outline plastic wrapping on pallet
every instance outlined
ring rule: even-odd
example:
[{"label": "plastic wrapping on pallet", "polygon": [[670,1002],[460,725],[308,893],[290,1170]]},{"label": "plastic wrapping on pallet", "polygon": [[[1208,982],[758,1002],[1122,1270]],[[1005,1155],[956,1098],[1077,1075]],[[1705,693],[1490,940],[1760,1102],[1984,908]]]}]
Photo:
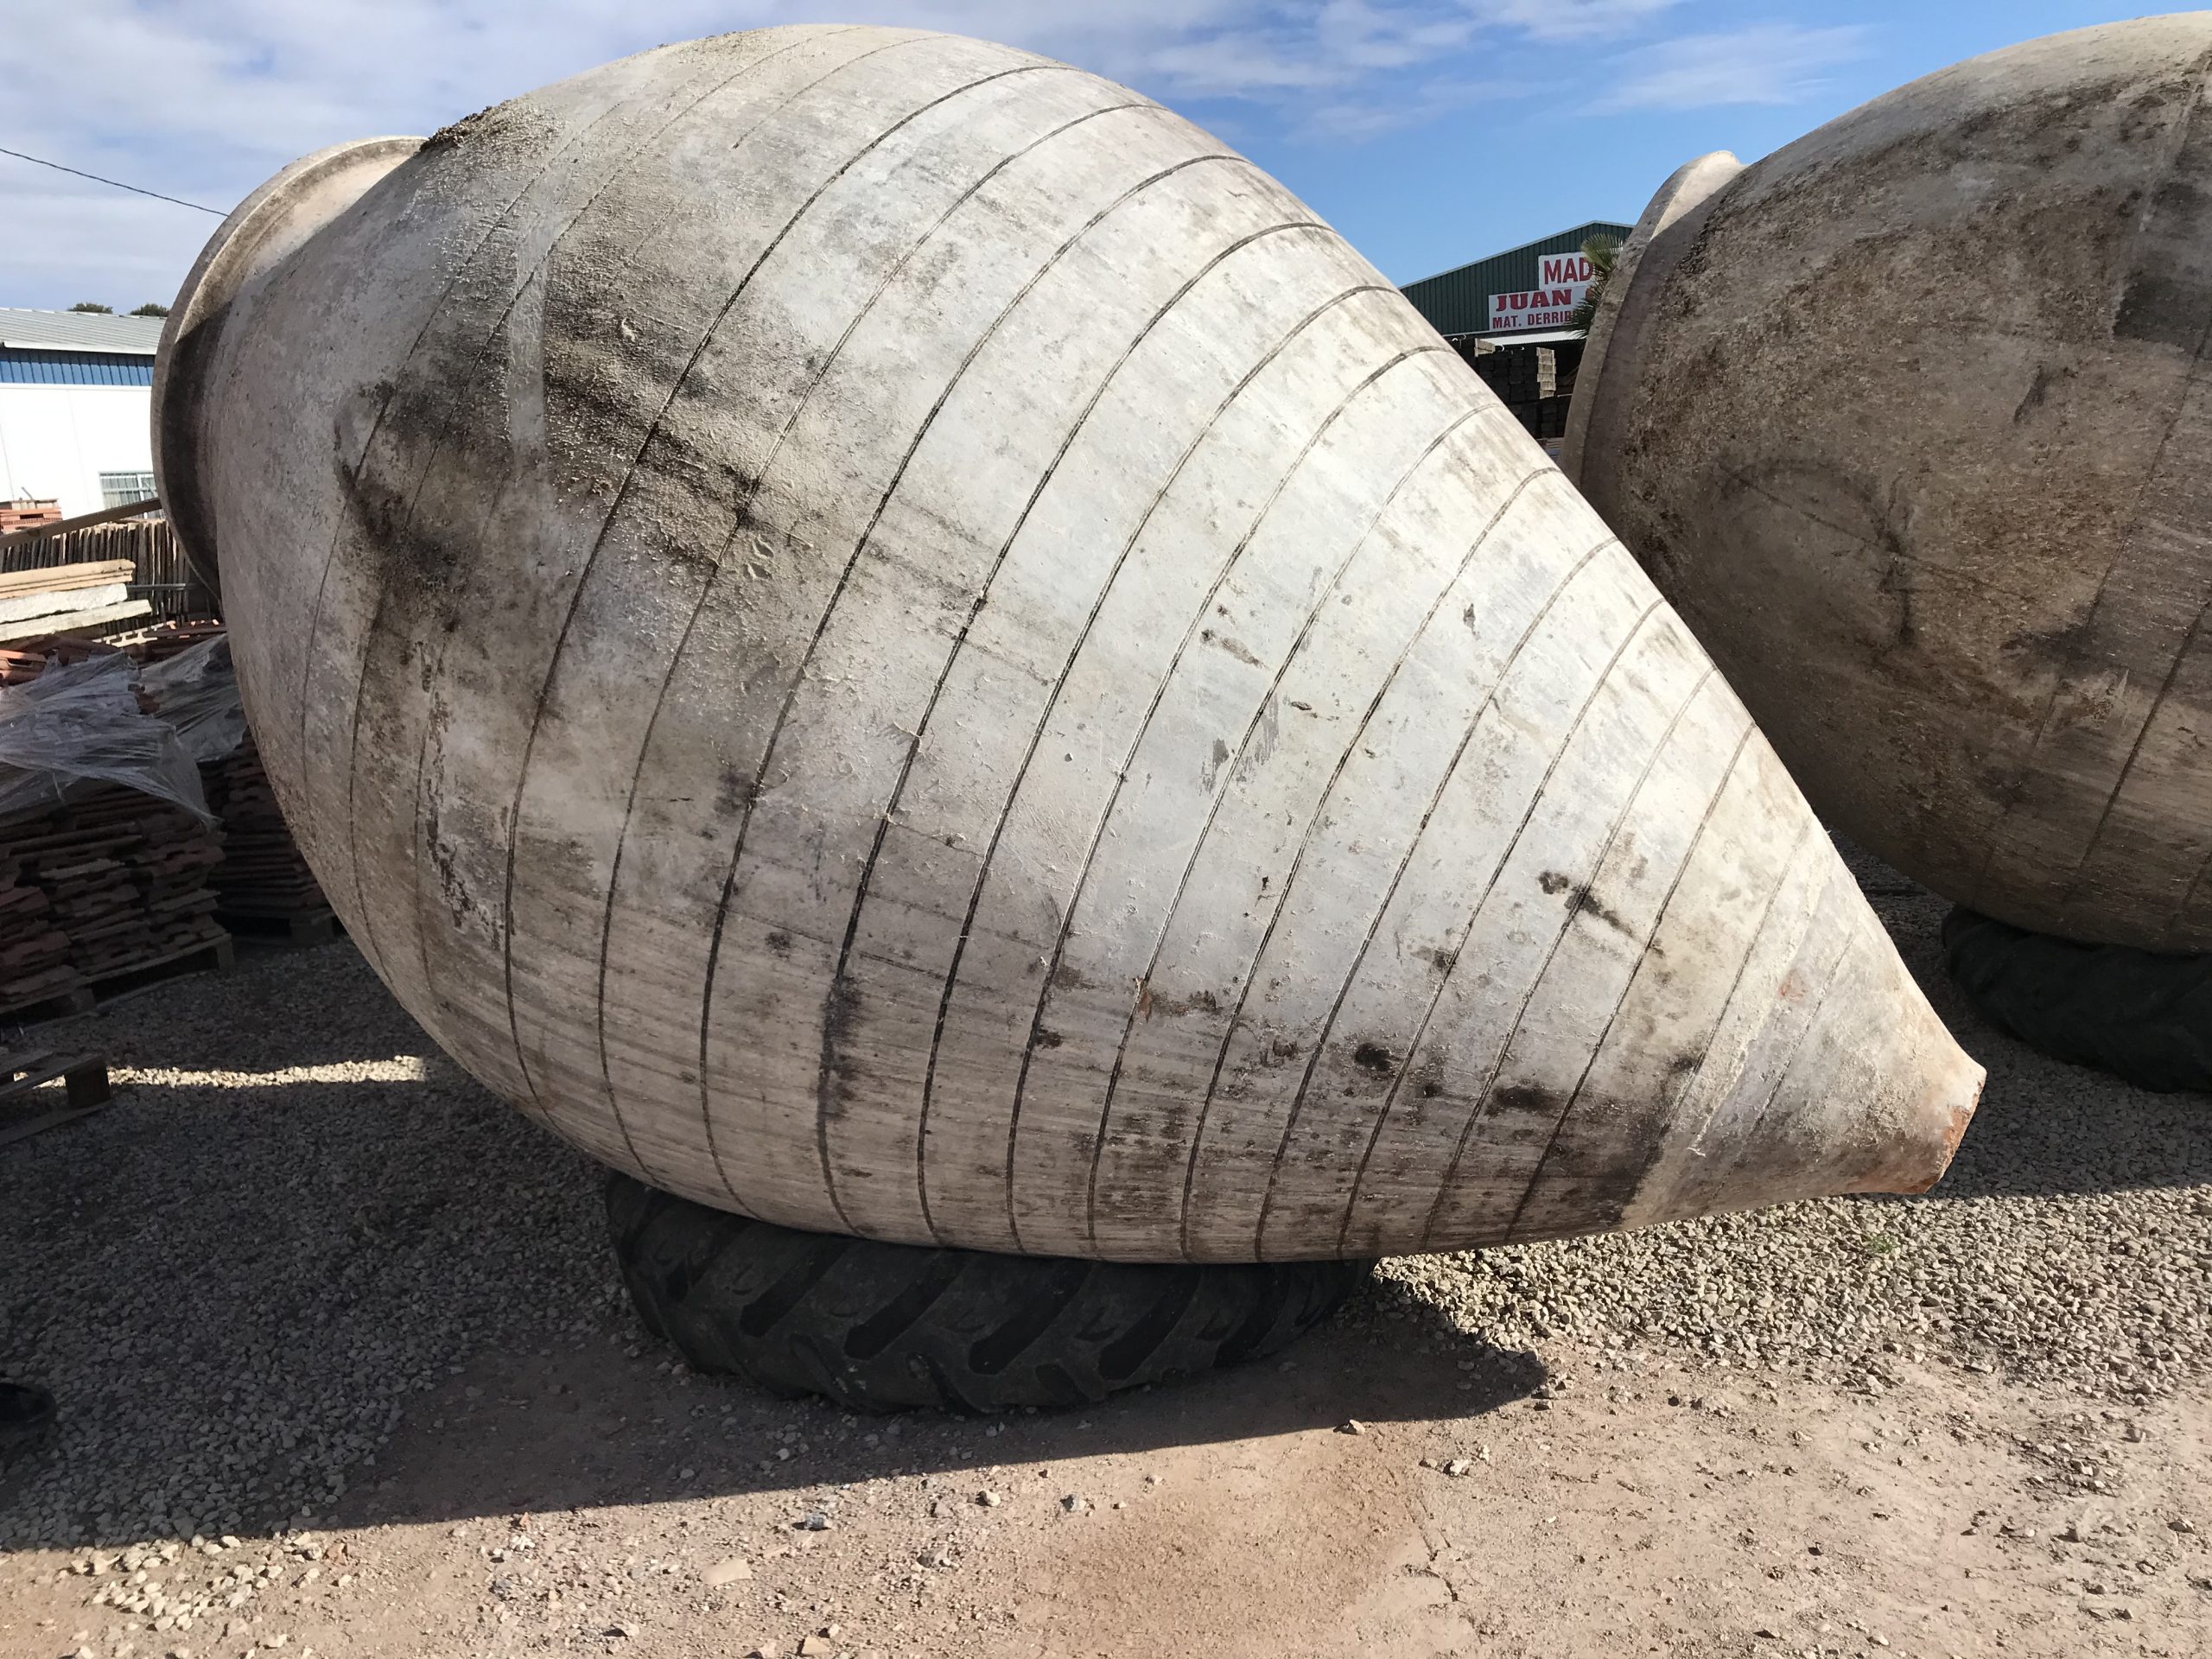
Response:
[{"label": "plastic wrapping on pallet", "polygon": [[194,759],[171,723],[143,712],[136,686],[137,664],[119,654],[49,668],[29,684],[0,689],[0,817],[58,804],[78,786],[99,781],[121,785],[178,804],[212,823]]},{"label": "plastic wrapping on pallet", "polygon": [[174,729],[193,762],[204,765],[235,753],[246,736],[247,726],[231,655],[228,634],[216,634],[168,658],[147,665],[139,675],[139,685],[161,720]]}]

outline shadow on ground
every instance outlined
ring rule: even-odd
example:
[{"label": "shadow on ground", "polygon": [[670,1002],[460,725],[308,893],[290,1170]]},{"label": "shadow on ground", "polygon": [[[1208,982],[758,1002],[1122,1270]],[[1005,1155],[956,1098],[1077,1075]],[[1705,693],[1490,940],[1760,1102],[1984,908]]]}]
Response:
[{"label": "shadow on ground", "polygon": [[1944,967],[1940,931],[1951,904],[1861,850],[1840,842],[1843,854],[1929,1001],[1961,1043],[1989,1072],[1982,1099],[1948,1173],[1934,1192],[1912,1203],[2004,1197],[2084,1194],[2212,1184],[2212,1097],[2190,1093],[2156,1093],[2131,1086],[2102,1071],[2053,1060],[1983,1020],[1950,980]]},{"label": "shadow on ground", "polygon": [[[125,1076],[108,1111],[16,1145],[0,1171],[0,1372],[46,1382],[60,1399],[56,1440],[0,1469],[0,1547],[272,1529],[308,1515],[400,1520],[817,1486],[880,1475],[1281,1435],[1344,1423],[1473,1415],[1529,1395],[1544,1378],[1533,1356],[1491,1349],[1394,1286],[1378,1283],[1283,1357],[1081,1410],[976,1421],[938,1414],[849,1421],[835,1408],[774,1400],[747,1383],[694,1377],[643,1330],[620,1287],[606,1235],[597,1168],[498,1102],[435,1053],[346,944],[248,959],[235,974],[184,982],[69,1026],[69,1041],[105,1045]],[[1368,1332],[1389,1329],[1390,1361],[1376,1364]]]},{"label": "shadow on ground", "polygon": [[[354,1306],[318,1326],[296,1306],[255,1306],[250,1287],[238,1287],[245,1329],[190,1332],[192,1385],[179,1391],[175,1330],[101,1323],[97,1380],[76,1364],[57,1382],[64,1418],[56,1442],[0,1470],[0,1544],[77,1543],[222,1530],[259,1535],[296,1525],[385,1524],[831,1487],[878,1478],[1244,1440],[1367,1423],[1477,1417],[1537,1394],[1547,1373],[1532,1353],[1497,1349],[1466,1335],[1398,1286],[1376,1281],[1289,1351],[1237,1370],[1137,1390],[1090,1407],[974,1417],[938,1411],[858,1416],[819,1401],[781,1401],[741,1380],[699,1376],[644,1330],[628,1307],[586,1291],[595,1315],[581,1332],[560,1301],[583,1287],[573,1270],[510,1284],[516,1304],[541,1303],[545,1319],[519,1321],[409,1402],[393,1432],[336,1497],[302,1496],[295,1480],[296,1425],[314,1420],[323,1380],[311,1365],[255,1366],[268,1341],[327,1344],[353,1353],[385,1334],[390,1306]],[[190,1480],[239,1452],[262,1459],[257,1492],[221,1512],[190,1495]],[[195,1410],[231,1370],[255,1378],[260,1445],[215,1414]],[[83,1498],[67,1508],[79,1525],[23,1529],[10,1515],[38,1504],[42,1489],[63,1475]],[[598,1226],[596,1181],[576,1182],[580,1230]],[[427,1263],[419,1287],[397,1284],[403,1300],[447,1294]],[[385,1223],[436,1232],[439,1204]],[[249,1280],[268,1256],[248,1246],[235,1257],[238,1275]],[[148,1480],[166,1493],[126,1520]],[[112,1433],[111,1416],[124,1416],[153,1435]],[[1376,1364],[1375,1332],[1390,1330],[1389,1363]],[[496,1191],[469,1201],[498,1205]]]},{"label": "shadow on ground", "polygon": [[1393,1298],[1378,1285],[1365,1300],[1277,1359],[1159,1388],[1135,1390],[1091,1407],[972,1419],[935,1411],[859,1417],[819,1402],[775,1402],[742,1382],[699,1378],[674,1362],[673,1351],[641,1337],[638,1357],[605,1346],[563,1355],[491,1355],[470,1368],[466,1386],[446,1391],[443,1417],[422,1416],[379,1461],[379,1478],[330,1517],[340,1523],[454,1518],[760,1492],[807,1493],[894,1475],[942,1474],[1027,1464],[1064,1465],[1094,1457],[1270,1438],[1345,1425],[1478,1417],[1533,1395],[1546,1375],[1533,1354],[1498,1351],[1452,1331],[1426,1308],[1412,1318],[1433,1338],[1427,1351],[1376,1367],[1364,1332]]}]

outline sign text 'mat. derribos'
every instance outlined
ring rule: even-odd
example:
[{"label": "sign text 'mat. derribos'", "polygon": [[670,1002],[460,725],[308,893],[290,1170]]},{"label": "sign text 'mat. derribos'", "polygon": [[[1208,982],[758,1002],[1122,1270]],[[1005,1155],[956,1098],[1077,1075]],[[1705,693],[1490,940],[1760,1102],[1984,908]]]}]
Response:
[{"label": "sign text 'mat. derribos'", "polygon": [[1489,303],[1489,327],[1492,332],[1563,327],[1567,325],[1575,307],[1584,299],[1594,277],[1594,267],[1586,253],[1578,251],[1541,256],[1538,287],[1527,291],[1491,295]]}]

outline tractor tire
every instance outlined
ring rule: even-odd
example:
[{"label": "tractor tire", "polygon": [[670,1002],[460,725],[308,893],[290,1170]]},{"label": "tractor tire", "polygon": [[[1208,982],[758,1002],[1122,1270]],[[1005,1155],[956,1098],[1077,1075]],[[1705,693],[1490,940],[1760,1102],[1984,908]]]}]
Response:
[{"label": "tractor tire", "polygon": [[2138,1086],[2159,1092],[2212,1091],[2212,954],[2164,955],[2122,946],[2087,944],[2024,930],[1956,907],[1943,924],[1942,937],[1948,974],[1986,1020],[2041,1052],[2065,1062],[2104,1069]]},{"label": "tractor tire", "polygon": [[976,1413],[1092,1403],[1120,1390],[1221,1369],[1276,1351],[1319,1321],[1370,1276],[1370,1262],[1139,1265],[902,1245],[801,1231],[712,1209],[613,1174],[605,1194],[615,1253],[642,1321],[702,1373],[741,1376],[783,1397],[821,1395],[856,1411],[936,1407]]}]

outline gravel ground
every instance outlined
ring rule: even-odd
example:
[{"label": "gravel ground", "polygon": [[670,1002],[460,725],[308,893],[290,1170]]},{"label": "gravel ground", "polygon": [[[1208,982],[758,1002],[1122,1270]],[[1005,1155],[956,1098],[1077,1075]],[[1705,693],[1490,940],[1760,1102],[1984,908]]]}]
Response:
[{"label": "gravel ground", "polygon": [[0,1371],[42,1381],[65,1404],[70,1431],[0,1494],[0,1544],[188,1538],[265,1530],[327,1507],[388,1441],[410,1395],[432,1388],[486,1347],[550,1344],[626,1323],[588,1162],[518,1118],[445,1059],[383,990],[350,944],[311,952],[251,954],[234,974],[172,982],[84,1019],[41,1029],[41,1041],[105,1046],[119,1103],[100,1116],[11,1147],[0,1184]]},{"label": "gravel ground", "polygon": [[1866,1197],[1811,1202],[1615,1236],[1385,1264],[1382,1276],[1402,1294],[1448,1310],[1456,1325],[1507,1346],[1535,1346],[1557,1335],[1613,1350],[1662,1344],[1735,1367],[1793,1369],[1811,1378],[1889,1375],[1899,1357],[2049,1381],[2115,1400],[2157,1397],[2212,1367],[2212,1102],[2128,1088],[2100,1073],[2054,1063],[1979,1021],[1942,974],[1938,931],[1948,906],[1862,855],[1853,861],[1893,936],[1940,1013],[1990,1073],[1981,1105],[1948,1174],[1933,1193],[1913,1198]]},{"label": "gravel ground", "polygon": [[[763,1591],[671,1578],[668,1596],[799,1622],[835,1604],[819,1584],[766,1589],[771,1565],[805,1566],[808,1514],[883,1503],[931,1542],[865,1571],[903,1593],[953,1560],[988,1515],[963,1478],[1058,1482],[1002,1448],[1029,1434],[1037,1457],[1068,1455],[1090,1422],[1001,1429],[929,1414],[881,1426],[688,1378],[638,1327],[613,1276],[591,1166],[491,1098],[442,1059],[344,944],[304,953],[251,953],[233,975],[178,982],[40,1035],[108,1049],[119,1099],[106,1113],[11,1147],[0,1168],[0,1372],[46,1381],[64,1402],[64,1433],[0,1472],[0,1554],[37,1564],[36,1585],[74,1581],[158,1654],[169,1630],[248,1630],[270,1599],[353,1580],[365,1534],[319,1535],[409,1504],[486,1577],[471,1591],[485,1630],[507,1630],[548,1559],[501,1541],[549,1504],[575,1517],[546,1548],[572,1554],[570,1639],[595,1652],[627,1640],[615,1592],[674,1566],[713,1526],[713,1491],[753,1491],[771,1530],[742,1550]],[[1868,886],[1938,1006],[1992,1077],[1951,1177],[1923,1198],[1833,1200],[1611,1237],[1384,1264],[1375,1288],[1286,1370],[1391,1351],[1386,1371],[1415,1393],[1404,1452],[1516,1401],[1562,1411],[1627,1459],[1647,1413],[1728,1399],[1772,1417],[1726,1428],[1761,1446],[1818,1421],[1835,1432],[1838,1460],[1910,1443],[1968,1445],[1979,1417],[1994,1445],[2079,1496],[2153,1484],[2120,1470],[2176,1395],[2195,1414],[2211,1356],[2212,1109],[2044,1061],[1975,1021],[1942,982],[1934,939],[1943,906],[1875,868]],[[1317,1430],[1331,1459],[1345,1455],[1326,1427],[1370,1381],[1301,1377],[1228,1396],[1193,1389],[1185,1443]],[[442,1522],[495,1514],[488,1488],[527,1465],[557,1410],[602,1417],[555,1484],[476,1533]],[[1136,1461],[1097,1465],[1134,1506],[1169,1396],[1109,1408]],[[1357,1511],[1379,1535],[1396,1514],[1350,1465],[1292,1464]],[[1482,1476],[1475,1442],[1440,1439],[1421,1478]],[[645,1466],[594,1462],[593,1448],[645,1429],[664,1436]],[[1691,1451],[1676,1470],[1693,1514],[1725,1471]],[[2179,1546],[2146,1510],[2144,1542],[2111,1549],[2163,1561]],[[1747,1540],[1813,1497],[1787,1490],[1738,1531]],[[1032,1523],[1055,1526],[1121,1496],[1066,1510],[1056,1484]],[[1527,1456],[1551,1464],[1555,1440],[1530,1437]],[[606,1505],[658,1503],[658,1524]],[[0,1632],[17,1592],[0,1571]]]}]

